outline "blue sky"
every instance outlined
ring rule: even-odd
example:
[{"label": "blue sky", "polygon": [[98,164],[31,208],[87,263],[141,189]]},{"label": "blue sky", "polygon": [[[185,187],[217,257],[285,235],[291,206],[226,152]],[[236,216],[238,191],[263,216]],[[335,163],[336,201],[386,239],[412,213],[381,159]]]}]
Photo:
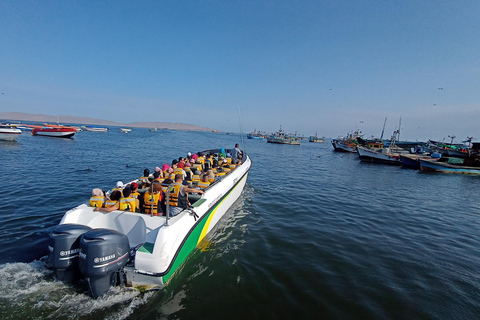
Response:
[{"label": "blue sky", "polygon": [[225,131],[240,132],[239,117],[244,131],[263,130],[271,132],[282,126],[286,131],[307,135],[315,134],[336,137],[358,128],[367,136],[380,135],[385,117],[388,117],[385,133],[390,135],[402,118],[402,139],[442,139],[454,134],[460,140],[469,136],[480,137],[480,1],[336,1],[283,1],[16,1],[1,0],[0,5],[0,88],[0,111],[82,116],[112,120],[117,122],[150,121],[189,123]]}]

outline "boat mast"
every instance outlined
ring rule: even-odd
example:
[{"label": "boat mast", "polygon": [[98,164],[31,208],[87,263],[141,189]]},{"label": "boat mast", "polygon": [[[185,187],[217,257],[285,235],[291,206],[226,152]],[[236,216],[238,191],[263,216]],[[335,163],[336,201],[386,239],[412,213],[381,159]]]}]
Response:
[{"label": "boat mast", "polygon": [[384,123],[381,135],[380,140],[382,140],[384,133],[385,125],[387,120],[387,116],[384,121]]}]

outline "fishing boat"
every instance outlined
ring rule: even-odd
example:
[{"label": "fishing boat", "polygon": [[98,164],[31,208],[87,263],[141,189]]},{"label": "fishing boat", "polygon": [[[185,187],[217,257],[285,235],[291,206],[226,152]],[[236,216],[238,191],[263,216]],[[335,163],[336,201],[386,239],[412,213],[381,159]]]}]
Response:
[{"label": "fishing boat", "polygon": [[76,129],[71,127],[53,126],[45,126],[43,127],[37,127],[32,129],[32,135],[39,136],[57,137],[60,138],[69,138],[73,137],[76,132]]},{"label": "fishing boat", "polygon": [[288,135],[283,131],[281,127],[280,127],[279,131],[271,135],[267,138],[267,142],[270,143],[282,144],[295,145],[300,145],[300,140],[293,136],[289,135]]},{"label": "fishing boat", "polygon": [[478,161],[476,166],[470,166],[464,165],[463,159],[459,158],[453,158],[458,160],[452,161],[452,157],[447,160],[447,158],[443,158],[436,161],[434,160],[420,159],[420,167],[421,171],[426,172],[433,172],[452,173],[459,174],[480,175],[480,166]]},{"label": "fishing boat", "polygon": [[259,131],[254,130],[254,131],[248,134],[247,135],[247,139],[251,139],[262,140],[264,139],[265,133],[257,132]]},{"label": "fishing boat", "polygon": [[7,125],[0,125],[0,140],[7,141],[12,141],[16,140],[21,133],[22,132],[21,130],[14,127],[15,126]]},{"label": "fishing boat", "polygon": [[86,126],[83,128],[85,131],[98,132],[108,132],[109,130],[109,128],[107,127],[91,126]]},{"label": "fishing boat", "polygon": [[[191,206],[174,217],[145,214],[117,210],[107,213],[96,211],[86,203],[80,205],[65,213],[59,224],[50,235],[49,244],[49,260],[54,270],[56,279],[75,282],[75,276],[83,279],[88,286],[90,294],[95,298],[107,292],[111,285],[122,284],[144,290],[151,290],[162,288],[179,268],[188,256],[207,235],[214,230],[217,223],[240,196],[245,185],[251,164],[249,157],[245,156],[242,163],[230,172],[220,177],[206,189],[203,195],[188,195]],[[199,154],[221,153],[220,150],[205,150]],[[168,197],[171,193],[167,192],[167,212],[169,212]],[[231,150],[225,150],[228,154]]]},{"label": "fishing boat", "polygon": [[359,131],[355,131],[355,132],[347,134],[347,136],[345,137],[340,137],[332,140],[331,142],[334,149],[334,151],[341,152],[357,152],[357,147],[358,143],[357,139],[361,136]]},{"label": "fishing boat", "polygon": [[402,167],[405,168],[421,170],[420,163],[421,159],[425,160],[429,160],[436,161],[441,157],[441,154],[435,154],[435,153],[430,155],[416,154],[408,154],[404,153],[406,154],[400,154],[400,158]]},{"label": "fishing boat", "polygon": [[378,142],[370,142],[371,145],[374,145],[378,148],[369,148],[359,145],[357,146],[357,150],[360,160],[366,162],[372,162],[389,164],[396,165],[401,165],[400,154],[405,153],[410,153],[406,150],[401,148],[396,147],[395,142],[399,134],[399,130],[395,130],[389,143],[387,147],[379,148],[382,143]]},{"label": "fishing boat", "polygon": [[120,128],[119,131],[121,133],[127,133],[132,131],[132,129],[128,128]]},{"label": "fishing boat", "polygon": [[471,149],[469,153],[468,157],[448,157],[443,154],[441,158],[436,161],[424,159],[420,159],[420,169],[425,172],[433,172],[454,173],[461,174],[480,175],[480,142],[475,142],[471,144]]},{"label": "fishing boat", "polygon": [[323,143],[325,142],[325,138],[324,137],[320,138],[318,138],[317,134],[314,136],[310,136],[309,138],[309,142],[319,143]]}]

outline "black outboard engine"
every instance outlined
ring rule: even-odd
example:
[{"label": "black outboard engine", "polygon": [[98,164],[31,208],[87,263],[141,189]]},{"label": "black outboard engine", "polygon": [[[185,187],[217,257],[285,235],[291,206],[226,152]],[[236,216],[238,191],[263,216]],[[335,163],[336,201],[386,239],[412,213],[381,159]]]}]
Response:
[{"label": "black outboard engine", "polygon": [[80,236],[90,230],[92,229],[88,226],[73,224],[62,224],[55,227],[54,231],[50,232],[49,245],[49,254],[48,258],[49,264],[54,270],[54,278],[60,281],[64,281],[70,283],[74,283],[78,281],[81,276],[78,267],[78,257],[80,250],[79,242]]},{"label": "black outboard engine", "polygon": [[117,231],[106,229],[93,229],[82,236],[80,240],[79,268],[85,279],[88,284],[90,295],[95,298],[101,296],[108,291],[111,285],[113,286],[122,281],[120,276],[120,272],[130,258],[130,252],[129,242],[127,236]]}]

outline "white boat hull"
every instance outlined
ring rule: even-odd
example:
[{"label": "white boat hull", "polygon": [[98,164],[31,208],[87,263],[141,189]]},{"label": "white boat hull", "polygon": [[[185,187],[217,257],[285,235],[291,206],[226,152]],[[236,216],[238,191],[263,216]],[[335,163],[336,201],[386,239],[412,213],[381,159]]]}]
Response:
[{"label": "white boat hull", "polygon": [[83,204],[67,212],[59,224],[78,224],[88,226],[92,228],[105,228],[121,232],[128,237],[130,246],[137,249],[134,264],[124,267],[128,286],[148,288],[162,287],[187,257],[216,225],[241,194],[245,185],[251,164],[249,157],[247,156],[244,163],[207,189],[204,195],[194,203],[192,210],[187,209],[178,215],[167,220],[165,216],[152,216],[145,214],[120,211],[114,211],[109,213],[95,212],[92,207]]},{"label": "white boat hull", "polygon": [[5,141],[12,141],[16,140],[21,133],[21,130],[17,129],[4,129],[0,128],[0,140]]},{"label": "white boat hull", "polygon": [[401,165],[400,157],[398,153],[391,153],[383,149],[379,150],[369,149],[361,146],[357,146],[357,151],[361,161],[372,162],[378,162],[396,165]]}]

